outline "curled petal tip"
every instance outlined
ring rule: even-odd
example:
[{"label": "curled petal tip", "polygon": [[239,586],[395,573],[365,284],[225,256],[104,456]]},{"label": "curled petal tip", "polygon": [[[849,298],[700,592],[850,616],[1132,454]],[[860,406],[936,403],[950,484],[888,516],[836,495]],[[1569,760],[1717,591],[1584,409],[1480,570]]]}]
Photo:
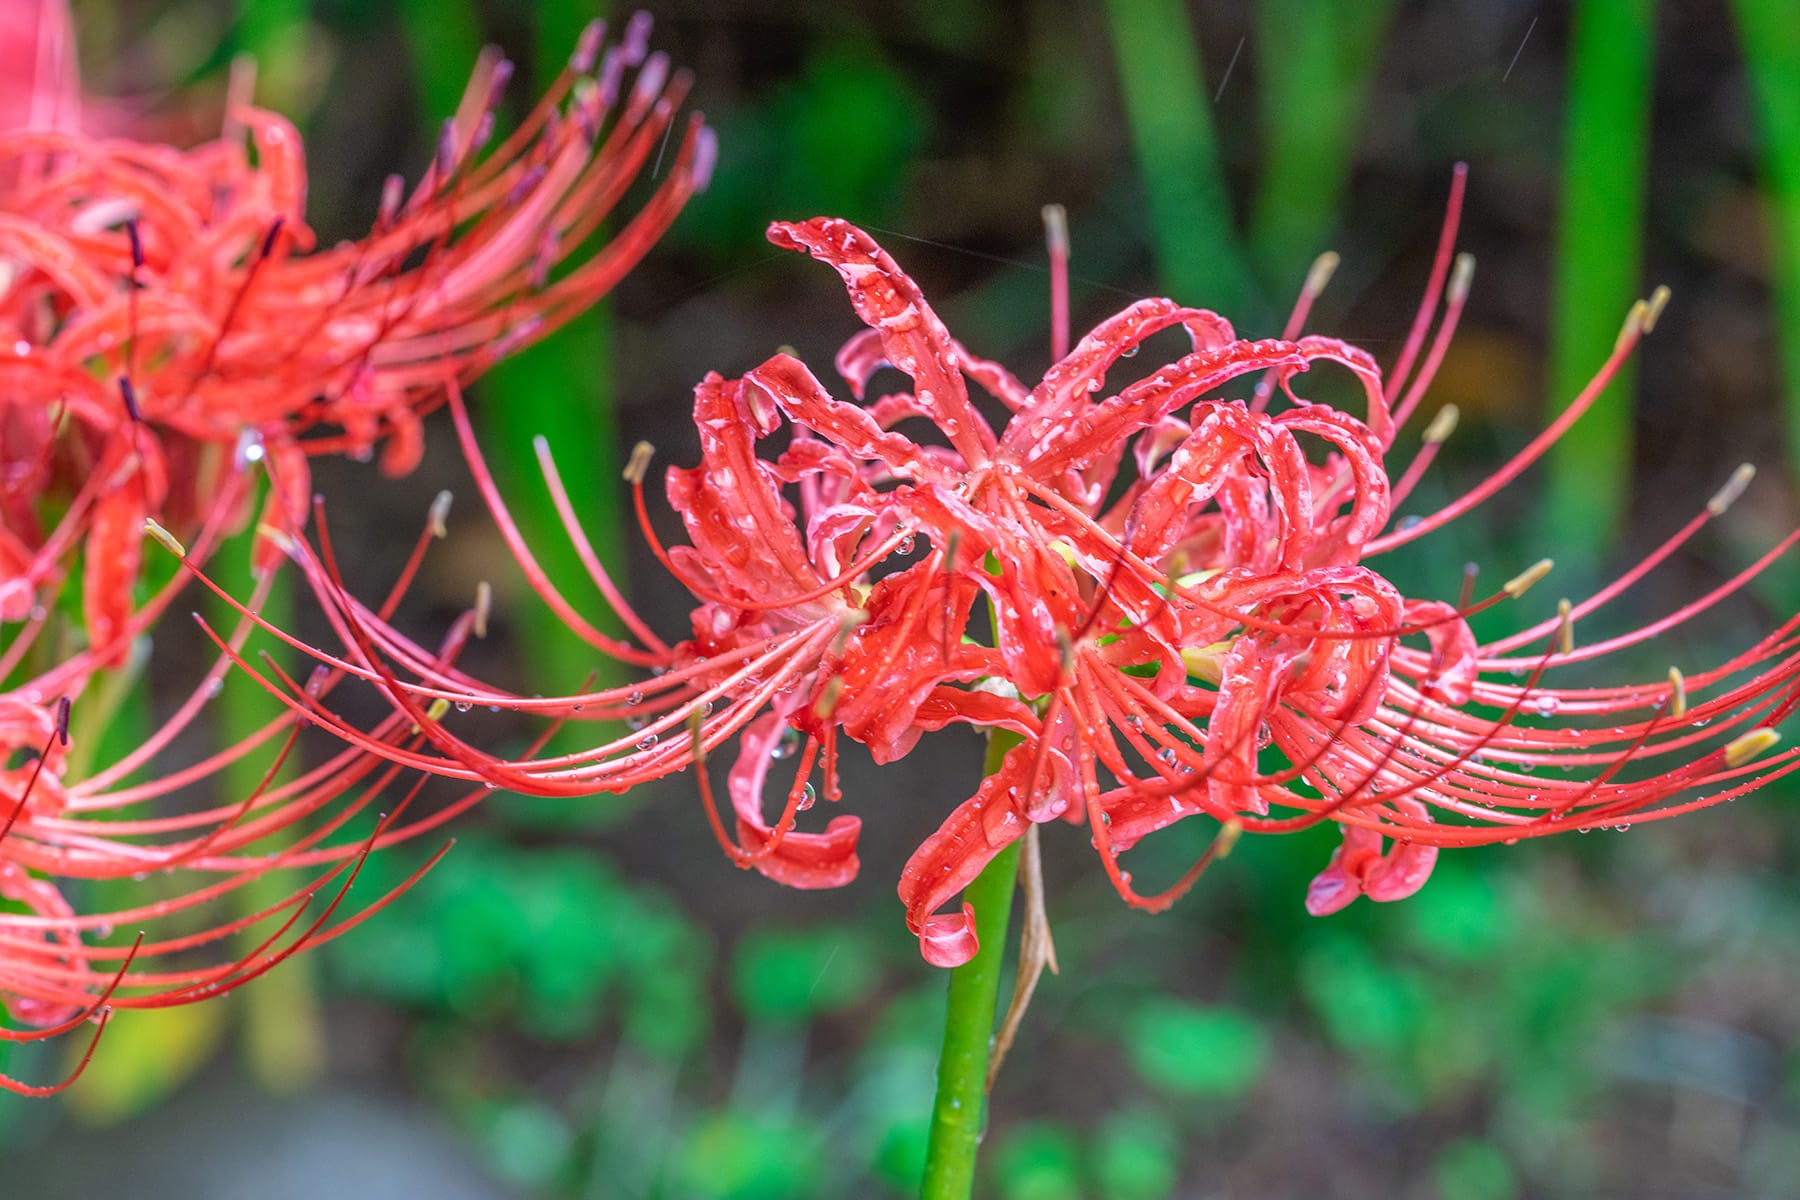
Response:
[{"label": "curled petal tip", "polygon": [[928,917],[924,922],[919,934],[922,957],[931,965],[948,968],[960,966],[972,960],[979,948],[972,905],[965,901],[961,914],[941,914]]}]

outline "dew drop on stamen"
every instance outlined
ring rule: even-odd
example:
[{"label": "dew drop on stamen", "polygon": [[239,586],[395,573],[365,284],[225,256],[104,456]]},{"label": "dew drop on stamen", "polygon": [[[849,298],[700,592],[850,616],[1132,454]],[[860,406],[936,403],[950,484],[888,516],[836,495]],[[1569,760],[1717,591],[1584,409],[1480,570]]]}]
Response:
[{"label": "dew drop on stamen", "polygon": [[473,707],[472,703],[465,701],[458,701],[453,704],[454,710],[460,713],[465,713],[471,711]]},{"label": "dew drop on stamen", "polygon": [[636,744],[636,749],[640,751],[647,751],[655,747],[658,742],[658,735],[651,733],[640,739]]},{"label": "dew drop on stamen", "polygon": [[1165,747],[1158,755],[1160,761],[1167,765],[1174,765],[1177,760],[1177,753],[1173,747]]},{"label": "dew drop on stamen", "polygon": [[804,784],[802,792],[796,804],[797,810],[804,811],[811,809],[816,802],[817,794],[813,784],[809,781]]},{"label": "dew drop on stamen", "polygon": [[1547,717],[1555,713],[1561,705],[1556,697],[1549,695],[1541,695],[1535,702],[1535,710],[1540,717]]},{"label": "dew drop on stamen", "polygon": [[635,690],[627,696],[626,703],[629,705],[636,705],[642,702],[643,697],[641,692]]}]

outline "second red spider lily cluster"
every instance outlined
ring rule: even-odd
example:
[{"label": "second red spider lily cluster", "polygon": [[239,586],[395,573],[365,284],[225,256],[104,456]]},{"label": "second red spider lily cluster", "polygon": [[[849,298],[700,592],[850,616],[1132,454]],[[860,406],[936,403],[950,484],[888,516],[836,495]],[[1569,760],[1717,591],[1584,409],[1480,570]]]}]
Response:
[{"label": "second red spider lily cluster", "polygon": [[[141,683],[149,642],[187,577],[144,568],[143,542],[152,535],[203,565],[248,518],[268,474],[252,608],[268,599],[283,538],[308,512],[310,456],[347,452],[405,472],[420,455],[419,417],[440,402],[446,381],[465,380],[589,306],[640,258],[711,171],[713,139],[696,114],[672,137],[689,79],[648,47],[649,19],[640,13],[610,46],[597,22],[517,129],[496,138],[494,114],[512,67],[496,54],[484,55],[419,184],[391,178],[367,237],[314,252],[304,213],[306,174],[299,137],[287,120],[233,97],[221,138],[191,149],[84,132],[66,5],[0,2],[0,59],[15,68],[0,83],[0,1007],[20,1028],[0,1027],[0,1042],[41,1041],[105,1019],[112,1008],[173,1006],[225,993],[379,910],[387,898],[344,903],[364,856],[385,843],[436,827],[486,794],[479,786],[447,806],[421,815],[397,765],[350,746],[308,762],[294,749],[305,722],[283,713],[246,738],[194,755],[231,659],[223,655],[149,735],[108,763],[96,747],[123,693]],[[594,236],[644,172],[663,176],[610,240]],[[404,748],[419,734],[398,714],[368,730],[368,739]],[[295,689],[328,697],[338,678],[318,670]],[[447,662],[469,632],[465,620],[440,651]],[[254,626],[246,619],[225,640],[238,653]],[[255,885],[275,874],[292,882],[275,897]],[[0,1088],[41,1094],[41,1089],[0,1074]],[[260,784],[221,795],[246,769]]]},{"label": "second red spider lily cluster", "polygon": [[[837,805],[840,738],[856,739],[881,763],[905,756],[925,734],[958,723],[1022,739],[912,856],[898,885],[908,924],[933,964],[966,962],[979,944],[970,909],[954,898],[1000,850],[1044,822],[1084,824],[1117,891],[1135,907],[1164,908],[1237,836],[1338,823],[1344,840],[1305,897],[1312,913],[1410,895],[1426,882],[1440,849],[1667,817],[1738,795],[1800,766],[1800,749],[1770,753],[1800,691],[1800,619],[1791,620],[1716,668],[1598,690],[1551,687],[1548,672],[1640,644],[1709,607],[1790,546],[1793,536],[1715,593],[1607,642],[1576,646],[1573,624],[1616,597],[1730,504],[1750,478],[1741,468],[1690,523],[1610,586],[1497,642],[1478,643],[1466,618],[1495,604],[1516,605],[1551,565],[1528,566],[1484,599],[1409,599],[1368,560],[1442,526],[1518,476],[1591,404],[1657,317],[1664,295],[1635,306],[1590,386],[1520,455],[1442,510],[1390,529],[1390,520],[1448,435],[1455,412],[1439,412],[1403,470],[1388,464],[1444,353],[1464,303],[1473,262],[1451,257],[1463,179],[1460,170],[1427,294],[1398,360],[1386,374],[1358,347],[1299,331],[1328,273],[1322,260],[1281,338],[1245,340],[1218,313],[1147,299],[1100,323],[1031,388],[952,337],[912,281],[865,231],[833,218],[771,226],[770,240],[834,268],[865,326],[837,356],[851,399],[839,399],[797,358],[780,353],[738,380],[709,375],[695,391],[700,464],[667,472],[667,497],[686,525],[687,546],[657,545],[644,505],[645,446],[628,469],[655,553],[697,600],[686,637],[664,641],[622,601],[571,512],[546,445],[539,455],[576,547],[635,639],[618,643],[581,617],[538,567],[494,488],[459,403],[452,405],[477,480],[534,589],[597,650],[649,671],[642,683],[574,696],[524,700],[442,668],[343,592],[330,552],[294,547],[350,649],[332,664],[379,684],[432,744],[426,753],[362,743],[405,764],[542,796],[617,791],[692,767],[718,837],[733,861],[799,888],[839,886],[857,873],[858,818],[839,814],[814,827],[814,798]],[[505,758],[478,747],[442,720],[453,703],[627,723],[619,735],[572,754]],[[1149,834],[1193,817],[1217,823],[1214,846],[1166,891],[1140,893],[1118,856]],[[1120,388],[1106,381],[1152,334],[1180,328],[1192,351]],[[1347,371],[1362,395],[1355,413],[1307,401],[1297,391],[1308,371]],[[732,743],[729,822],[718,813],[705,763]],[[360,736],[322,706],[290,693],[290,703],[356,741]],[[884,366],[909,380],[903,391],[866,394]]]}]

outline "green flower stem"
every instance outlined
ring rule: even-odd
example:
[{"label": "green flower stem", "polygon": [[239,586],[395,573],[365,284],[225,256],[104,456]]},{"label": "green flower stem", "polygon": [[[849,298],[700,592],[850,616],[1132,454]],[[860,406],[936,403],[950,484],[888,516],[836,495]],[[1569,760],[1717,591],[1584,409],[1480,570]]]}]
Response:
[{"label": "green flower stem", "polygon": [[[981,946],[973,959],[951,971],[945,1027],[921,1198],[925,1200],[966,1200],[972,1193],[977,1152],[985,1120],[987,1066],[1021,845],[1016,841],[996,855],[964,892],[964,900],[973,907]],[[1018,736],[998,731],[990,736],[984,772],[994,774],[1006,752],[1021,741]]]}]

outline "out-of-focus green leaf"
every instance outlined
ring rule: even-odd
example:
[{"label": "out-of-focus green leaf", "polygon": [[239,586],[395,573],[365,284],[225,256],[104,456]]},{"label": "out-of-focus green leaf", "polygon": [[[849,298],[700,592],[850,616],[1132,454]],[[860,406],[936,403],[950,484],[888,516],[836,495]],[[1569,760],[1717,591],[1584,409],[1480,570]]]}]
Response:
[{"label": "out-of-focus green leaf", "polygon": [[1098,1182],[1103,1200],[1164,1200],[1173,1194],[1178,1181],[1180,1155],[1177,1134],[1167,1118],[1157,1112],[1115,1113],[1107,1118],[1096,1135],[1091,1152],[1092,1176]]},{"label": "out-of-focus green leaf", "polygon": [[822,1179],[821,1159],[808,1131],[746,1114],[725,1112],[704,1117],[690,1133],[677,1172],[681,1194],[732,1200],[796,1200],[819,1193]]},{"label": "out-of-focus green leaf", "polygon": [[1239,317],[1252,293],[1237,245],[1211,118],[1212,104],[1201,77],[1195,30],[1180,0],[1108,0],[1106,7],[1127,120],[1146,191],[1160,277],[1170,294],[1185,303],[1201,304]]},{"label": "out-of-focus green leaf", "polygon": [[783,1021],[804,1021],[814,1012],[835,1010],[855,1003],[866,995],[877,979],[872,953],[858,932],[848,927],[825,927],[809,931],[752,931],[740,942],[734,963],[733,986],[741,1008],[752,1018]]},{"label": "out-of-focus green leaf", "polygon": [[1489,1141],[1469,1138],[1455,1141],[1444,1148],[1433,1167],[1433,1176],[1442,1200],[1508,1200],[1517,1194],[1517,1181],[1511,1166],[1504,1154]]},{"label": "out-of-focus green leaf", "polygon": [[1178,1095],[1236,1097],[1251,1088],[1263,1074],[1268,1056],[1267,1036],[1260,1026],[1245,1014],[1229,1009],[1200,1007],[1173,1000],[1158,999],[1148,1002],[1133,1015],[1126,1028],[1127,1047],[1137,1072],[1153,1085]]},{"label": "out-of-focus green leaf", "polygon": [[1072,1131],[1062,1124],[1044,1121],[1022,1123],[1013,1127],[993,1157],[992,1174],[996,1193],[1006,1200],[1078,1200],[1084,1193],[1081,1175],[1079,1145]]},{"label": "out-of-focus green leaf", "polygon": [[1258,0],[1255,45],[1258,61],[1256,84],[1263,154],[1262,170],[1249,227],[1250,242],[1266,283],[1296,290],[1308,264],[1322,250],[1339,215],[1370,81],[1378,64],[1394,0]]},{"label": "out-of-focus green leaf", "polygon": [[[98,1124],[113,1123],[142,1112],[198,1071],[222,1040],[229,1011],[225,1004],[213,1003],[124,1012],[109,1023],[103,1042],[104,1053],[96,1053],[77,1086],[66,1093],[70,1110],[80,1118]],[[86,1039],[78,1039],[68,1049],[77,1057],[86,1050]]]},{"label": "out-of-focus green leaf", "polygon": [[476,1122],[477,1135],[487,1160],[497,1175],[508,1182],[523,1187],[541,1188],[551,1182],[563,1168],[574,1142],[574,1134],[563,1115],[543,1101],[523,1098],[495,1104],[482,1111]]}]

